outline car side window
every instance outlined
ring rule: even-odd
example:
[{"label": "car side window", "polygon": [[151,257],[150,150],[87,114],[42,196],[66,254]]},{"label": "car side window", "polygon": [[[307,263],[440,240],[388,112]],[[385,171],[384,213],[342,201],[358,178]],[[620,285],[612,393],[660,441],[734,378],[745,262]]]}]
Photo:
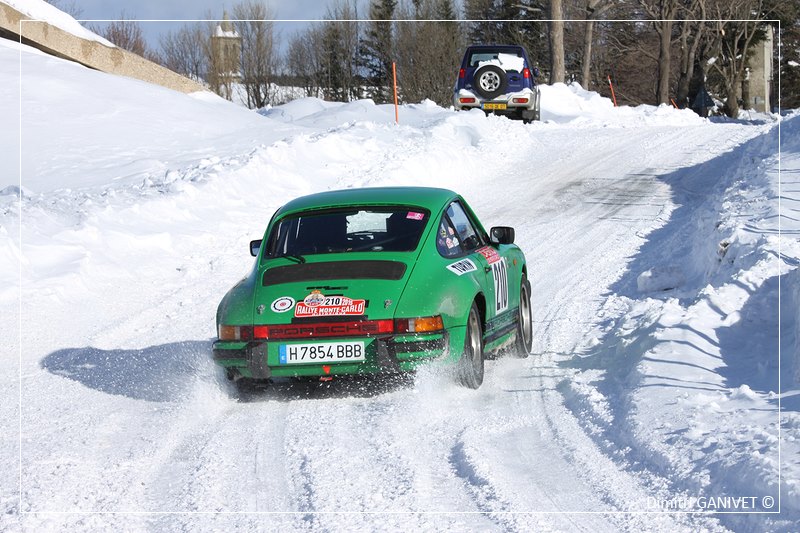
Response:
[{"label": "car side window", "polygon": [[449,219],[452,223],[458,236],[464,251],[469,252],[475,250],[484,244],[479,234],[461,205],[457,202],[453,202],[447,209],[446,214]]},{"label": "car side window", "polygon": [[463,254],[464,250],[456,233],[455,229],[447,215],[443,215],[437,231],[437,236],[436,243],[437,249],[442,256],[447,258],[459,256]]}]

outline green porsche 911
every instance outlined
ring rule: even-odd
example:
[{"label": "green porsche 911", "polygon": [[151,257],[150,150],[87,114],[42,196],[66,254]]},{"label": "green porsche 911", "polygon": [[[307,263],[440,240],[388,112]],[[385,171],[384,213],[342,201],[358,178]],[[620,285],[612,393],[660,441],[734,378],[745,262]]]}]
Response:
[{"label": "green porsche 911", "polygon": [[251,254],[257,257],[252,271],[223,297],[216,315],[218,338],[213,344],[214,361],[225,368],[229,379],[268,380],[281,377],[314,377],[326,379],[332,376],[405,372],[432,361],[455,365],[457,378],[465,387],[478,388],[483,382],[485,353],[507,347],[520,358],[528,355],[532,341],[530,291],[524,254],[514,243],[514,230],[509,227],[493,227],[488,234],[462,197],[449,190],[433,188],[389,187],[324,192],[295,199],[278,210],[268,225],[263,239],[251,242]]}]

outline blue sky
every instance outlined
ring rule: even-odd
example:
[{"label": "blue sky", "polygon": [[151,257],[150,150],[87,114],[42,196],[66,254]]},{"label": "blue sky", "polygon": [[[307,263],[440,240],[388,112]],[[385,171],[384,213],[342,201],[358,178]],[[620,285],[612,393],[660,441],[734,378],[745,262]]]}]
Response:
[{"label": "blue sky", "polygon": [[[186,20],[203,18],[208,11],[212,12],[216,18],[222,18],[223,10],[232,11],[233,7],[240,0],[138,0],[134,2],[122,0],[74,0],[74,5],[81,10],[81,19],[117,19],[123,11],[130,18],[141,19],[165,19]],[[272,9],[277,19],[319,19],[324,17],[330,2],[326,0],[270,0],[265,3]],[[154,48],[158,48],[158,38],[160,34],[180,27],[182,23],[152,22],[142,22],[141,26],[149,45]],[[286,39],[297,30],[304,28],[306,24],[298,23],[282,24],[279,30]],[[73,0],[60,0],[61,6],[69,6]]]}]

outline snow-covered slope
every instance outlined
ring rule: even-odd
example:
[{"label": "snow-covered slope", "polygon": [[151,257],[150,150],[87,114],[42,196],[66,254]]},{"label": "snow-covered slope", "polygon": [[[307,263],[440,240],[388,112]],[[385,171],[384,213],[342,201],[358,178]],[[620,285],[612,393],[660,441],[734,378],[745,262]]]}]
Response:
[{"label": "snow-covered slope", "polygon": [[[104,75],[0,41],[2,79],[18,80],[22,62],[21,107],[17,83],[0,84],[2,116],[22,116],[22,168],[3,175],[0,216],[1,333],[12,356],[0,390],[0,469],[16,474],[0,478],[0,530],[118,530],[530,530],[641,531],[795,530],[800,526],[797,391],[798,332],[797,221],[798,115],[783,120],[783,184],[777,183],[777,122],[711,122],[665,107],[619,108],[575,86],[546,87],[542,123],[527,125],[475,112],[454,113],[428,102],[403,106],[396,126],[393,108],[362,101],[342,105],[307,99],[258,114]],[[246,243],[259,236],[275,208],[295,196],[325,189],[385,185],[439,185],[461,191],[487,225],[511,224],[530,260],[534,299],[535,354],[526,360],[504,359],[487,362],[487,380],[479,391],[460,390],[447,376],[425,370],[406,383],[278,387],[240,399],[210,362],[214,312],[221,295],[251,266]],[[20,142],[13,129],[0,131],[3,161],[17,161]],[[778,441],[778,401],[784,408],[782,440]],[[738,514],[691,514],[704,509]],[[782,514],[744,514],[740,511],[778,511]],[[778,340],[784,358],[778,374]]]}]

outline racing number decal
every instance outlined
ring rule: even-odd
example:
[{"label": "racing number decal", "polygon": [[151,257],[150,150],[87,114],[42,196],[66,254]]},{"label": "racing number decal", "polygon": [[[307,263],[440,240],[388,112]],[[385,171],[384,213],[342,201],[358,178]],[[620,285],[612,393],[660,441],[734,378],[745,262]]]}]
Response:
[{"label": "racing number decal", "polygon": [[505,258],[502,258],[498,261],[491,264],[494,281],[495,295],[495,301],[496,315],[504,311],[508,308],[508,283],[507,268]]}]

